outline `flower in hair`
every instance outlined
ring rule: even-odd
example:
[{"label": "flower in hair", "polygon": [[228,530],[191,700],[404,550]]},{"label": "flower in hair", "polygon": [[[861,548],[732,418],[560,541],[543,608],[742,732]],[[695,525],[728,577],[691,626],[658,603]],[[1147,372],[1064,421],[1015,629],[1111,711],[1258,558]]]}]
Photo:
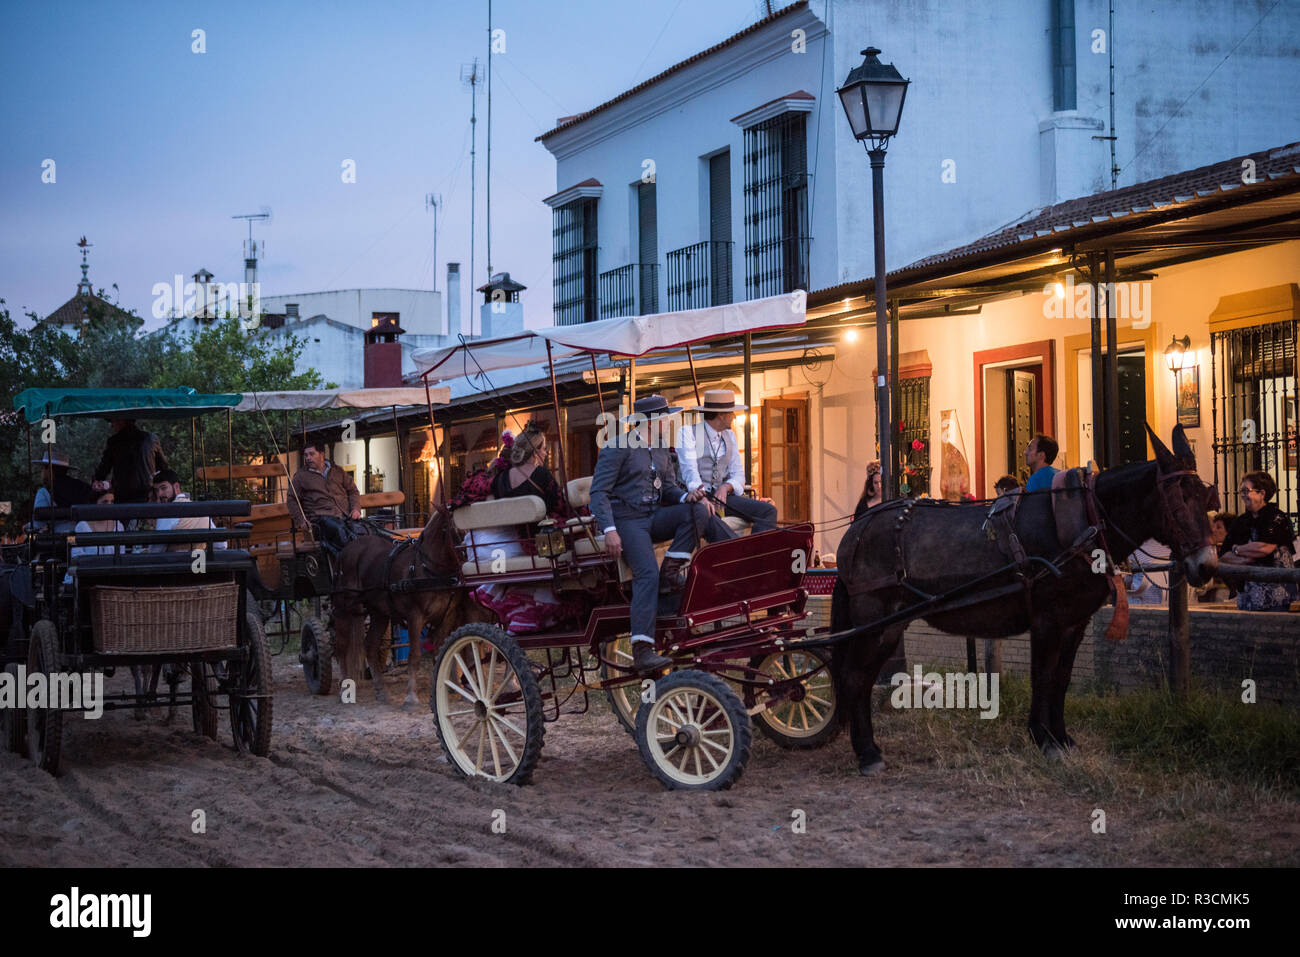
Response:
[{"label": "flower in hair", "polygon": [[501,438],[501,442],[504,447],[508,449],[514,445],[514,435],[508,430],[502,433]]}]

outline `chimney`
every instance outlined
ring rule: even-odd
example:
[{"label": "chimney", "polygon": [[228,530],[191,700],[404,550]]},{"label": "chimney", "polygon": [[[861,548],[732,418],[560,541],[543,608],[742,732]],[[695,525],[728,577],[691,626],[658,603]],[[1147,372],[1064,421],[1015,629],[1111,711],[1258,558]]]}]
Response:
[{"label": "chimney", "polygon": [[373,312],[371,327],[365,334],[364,373],[364,388],[383,388],[402,386],[402,352],[398,337],[403,331],[399,324],[399,313]]},{"label": "chimney", "polygon": [[485,295],[480,310],[480,325],[482,337],[487,338],[523,332],[523,314],[519,293],[527,287],[512,280],[508,272],[500,272],[493,275],[488,283],[477,290]]},{"label": "chimney", "polygon": [[447,268],[447,319],[448,323],[447,334],[454,337],[460,334],[461,330],[460,264],[456,262],[449,262]]}]

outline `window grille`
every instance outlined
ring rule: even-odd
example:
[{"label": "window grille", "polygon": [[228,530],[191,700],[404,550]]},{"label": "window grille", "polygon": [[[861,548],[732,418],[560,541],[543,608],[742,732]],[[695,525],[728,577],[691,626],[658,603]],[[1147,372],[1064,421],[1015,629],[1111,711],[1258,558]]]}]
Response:
[{"label": "window grille", "polygon": [[667,256],[668,282],[668,308],[673,311],[728,304],[732,303],[731,284],[732,242],[704,242],[669,252]]},{"label": "window grille", "polygon": [[599,279],[600,317],[605,318],[654,314],[658,311],[658,267],[656,263],[631,264],[601,273]]},{"label": "window grille", "polygon": [[1211,379],[1214,473],[1225,509],[1239,514],[1245,506],[1237,492],[1243,476],[1250,471],[1266,471],[1279,486],[1273,502],[1295,522],[1300,521],[1300,504],[1297,493],[1297,337],[1300,332],[1300,322],[1292,320],[1250,327],[1211,332]]},{"label": "window grille", "polygon": [[929,392],[929,376],[899,379],[899,437],[898,454],[901,465],[897,472],[899,494],[905,497],[915,497],[922,493],[930,494],[931,458]]},{"label": "window grille", "polygon": [[596,198],[578,199],[554,210],[553,225],[554,313],[556,325],[575,324],[597,320],[597,231]]},{"label": "window grille", "polygon": [[779,115],[744,131],[745,167],[745,238],[746,294],[751,299],[809,288],[808,192],[806,114],[792,112]]}]

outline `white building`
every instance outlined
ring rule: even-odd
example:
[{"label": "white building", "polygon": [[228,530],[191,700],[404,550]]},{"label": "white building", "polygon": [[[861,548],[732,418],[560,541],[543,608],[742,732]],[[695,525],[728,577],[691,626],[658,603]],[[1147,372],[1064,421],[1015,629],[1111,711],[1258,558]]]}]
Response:
[{"label": "white building", "polygon": [[[1295,51],[1300,44],[1300,6],[1277,4],[1259,25],[1260,11],[1228,0],[1206,0],[1188,17],[1176,3],[1117,7],[1113,32],[1103,0],[1013,0],[993,5],[822,0],[795,3],[608,101],[558,123],[539,138],[556,159],[556,193],[549,198],[560,243],[555,256],[555,322],[682,308],[803,288],[817,289],[873,274],[872,197],[866,151],[852,136],[835,91],[872,44],[912,82],[885,167],[887,258],[890,269],[977,238],[1044,206],[1111,188],[1111,134],[1121,187],[1292,141],[1300,129]],[[1114,129],[1110,130],[1111,53],[1114,57]]]}]

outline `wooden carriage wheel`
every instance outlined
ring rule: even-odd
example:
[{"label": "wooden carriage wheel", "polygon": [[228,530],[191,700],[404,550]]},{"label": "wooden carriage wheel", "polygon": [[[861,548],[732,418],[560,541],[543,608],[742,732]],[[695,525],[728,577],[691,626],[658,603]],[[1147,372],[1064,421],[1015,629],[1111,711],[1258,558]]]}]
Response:
[{"label": "wooden carriage wheel", "polygon": [[[52,774],[57,774],[61,756],[62,738],[62,712],[57,708],[27,708],[26,736],[28,757],[40,767]],[[58,670],[58,635],[54,624],[47,620],[40,620],[33,628],[29,645],[27,671],[29,676],[40,672],[49,676]]]},{"label": "wooden carriage wheel", "polygon": [[755,714],[755,722],[762,733],[781,747],[796,750],[817,748],[829,741],[840,731],[834,687],[827,654],[814,648],[774,652],[751,660],[751,667],[778,681],[801,678],[800,689]]},{"label": "wooden carriage wheel", "polygon": [[750,754],[752,735],[749,717],[739,697],[723,679],[705,672],[682,670],[670,674],[656,682],[653,700],[638,710],[636,738],[643,759],[654,775],[669,789],[694,790],[722,790],[730,787],[742,774]]},{"label": "wooden carriage wheel", "polygon": [[192,725],[195,732],[213,740],[218,738],[218,712],[216,701],[218,683],[214,666],[199,659],[191,659],[188,666],[191,679],[191,701]]},{"label": "wooden carriage wheel", "polygon": [[331,636],[323,622],[319,618],[311,617],[305,620],[302,627],[299,659],[302,664],[305,678],[310,692],[316,695],[327,695],[331,692],[333,647]]},{"label": "wooden carriage wheel", "polygon": [[[27,756],[26,740],[26,717],[24,709],[13,707],[0,710],[0,746],[10,752]],[[14,689],[19,687],[18,663],[11,663],[5,666],[5,673],[9,675]]]},{"label": "wooden carriage wheel", "polygon": [[[630,734],[635,735],[637,713],[642,704],[643,689],[640,680],[612,687],[605,692],[614,715],[622,727]],[[615,662],[627,671],[613,669],[602,661],[600,668],[601,679],[607,680],[623,676],[631,671],[633,660],[630,633],[609,642],[603,650],[602,657]]]},{"label": "wooden carriage wheel", "polygon": [[430,705],[441,745],[453,767],[465,777],[483,777],[496,782],[526,784],[540,756],[544,734],[541,692],[529,660],[513,638],[497,626],[473,622],[455,630],[442,644],[435,666]]},{"label": "wooden carriage wheel", "polygon": [[229,670],[230,677],[228,693],[231,727],[236,749],[264,757],[269,753],[272,724],[272,685],[271,658],[260,616],[250,609],[245,615],[245,631],[248,656],[241,661],[233,662]]}]

